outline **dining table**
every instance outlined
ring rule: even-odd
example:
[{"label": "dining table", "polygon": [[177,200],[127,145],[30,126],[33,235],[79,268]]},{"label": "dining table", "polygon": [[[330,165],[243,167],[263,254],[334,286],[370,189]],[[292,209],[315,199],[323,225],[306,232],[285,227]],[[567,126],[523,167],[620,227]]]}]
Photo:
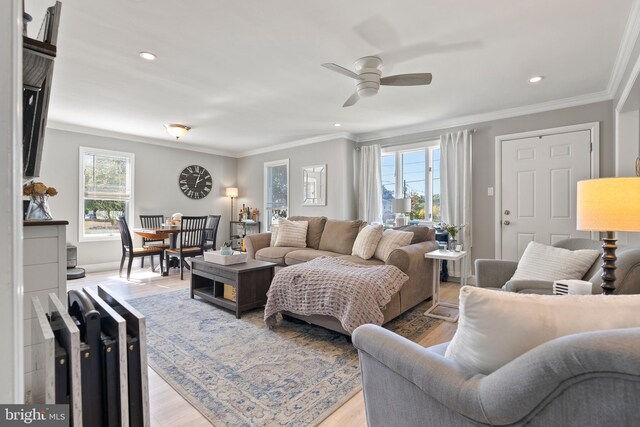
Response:
[{"label": "dining table", "polygon": [[[162,226],[157,228],[134,228],[133,230],[135,234],[149,240],[162,240],[169,239],[170,249],[175,249],[177,246],[177,237],[181,230],[179,226]],[[171,257],[169,265],[167,265],[165,271],[161,271],[162,276],[168,276],[168,270],[172,267],[179,267],[179,261],[177,257]]]}]

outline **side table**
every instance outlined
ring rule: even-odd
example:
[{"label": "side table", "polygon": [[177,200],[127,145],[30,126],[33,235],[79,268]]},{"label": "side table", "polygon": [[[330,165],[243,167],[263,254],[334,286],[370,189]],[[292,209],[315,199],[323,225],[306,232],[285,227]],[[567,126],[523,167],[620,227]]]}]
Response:
[{"label": "side table", "polygon": [[[452,317],[435,314],[434,311],[438,306],[453,308],[458,308],[458,304],[443,302],[440,301],[440,268],[442,260],[453,261],[462,261],[462,271],[466,273],[467,253],[468,252],[464,251],[457,252],[443,249],[438,249],[424,254],[424,259],[432,259],[436,260],[435,264],[433,280],[433,289],[432,306],[423,315],[447,321],[454,322],[458,321],[459,313]],[[466,274],[462,274],[461,281],[462,286],[466,285]]]}]

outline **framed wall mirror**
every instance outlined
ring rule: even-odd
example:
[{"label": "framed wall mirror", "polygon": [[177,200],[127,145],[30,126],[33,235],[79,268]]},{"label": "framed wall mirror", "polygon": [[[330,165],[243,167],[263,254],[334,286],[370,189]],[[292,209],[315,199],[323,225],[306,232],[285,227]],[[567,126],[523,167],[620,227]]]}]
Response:
[{"label": "framed wall mirror", "polygon": [[303,184],[303,206],[326,206],[326,173],[327,165],[325,164],[320,165],[306,166],[302,168]]}]

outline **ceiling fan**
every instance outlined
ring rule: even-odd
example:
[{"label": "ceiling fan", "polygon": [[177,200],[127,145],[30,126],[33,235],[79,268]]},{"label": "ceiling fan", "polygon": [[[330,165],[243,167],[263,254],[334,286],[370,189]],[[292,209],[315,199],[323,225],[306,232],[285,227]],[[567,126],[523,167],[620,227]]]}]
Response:
[{"label": "ceiling fan", "polygon": [[326,68],[352,78],[358,81],[356,85],[356,92],[346,100],[342,107],[348,107],[354,105],[362,97],[371,97],[378,93],[380,85],[399,86],[408,86],[427,85],[432,82],[432,73],[422,73],[404,74],[381,77],[381,72],[382,60],[376,56],[366,56],[355,61],[354,65],[356,72],[350,70],[333,63],[325,63],[320,65]]}]

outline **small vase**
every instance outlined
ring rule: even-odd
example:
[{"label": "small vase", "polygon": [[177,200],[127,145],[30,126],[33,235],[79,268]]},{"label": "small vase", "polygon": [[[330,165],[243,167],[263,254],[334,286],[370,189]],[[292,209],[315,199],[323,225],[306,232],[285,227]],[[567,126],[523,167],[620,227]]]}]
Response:
[{"label": "small vase", "polygon": [[26,215],[26,220],[52,220],[51,211],[49,207],[48,202],[49,195],[32,194],[30,197],[30,201],[28,209]]},{"label": "small vase", "polygon": [[448,249],[451,251],[455,251],[457,244],[457,240],[455,239],[450,239],[448,243]]}]

